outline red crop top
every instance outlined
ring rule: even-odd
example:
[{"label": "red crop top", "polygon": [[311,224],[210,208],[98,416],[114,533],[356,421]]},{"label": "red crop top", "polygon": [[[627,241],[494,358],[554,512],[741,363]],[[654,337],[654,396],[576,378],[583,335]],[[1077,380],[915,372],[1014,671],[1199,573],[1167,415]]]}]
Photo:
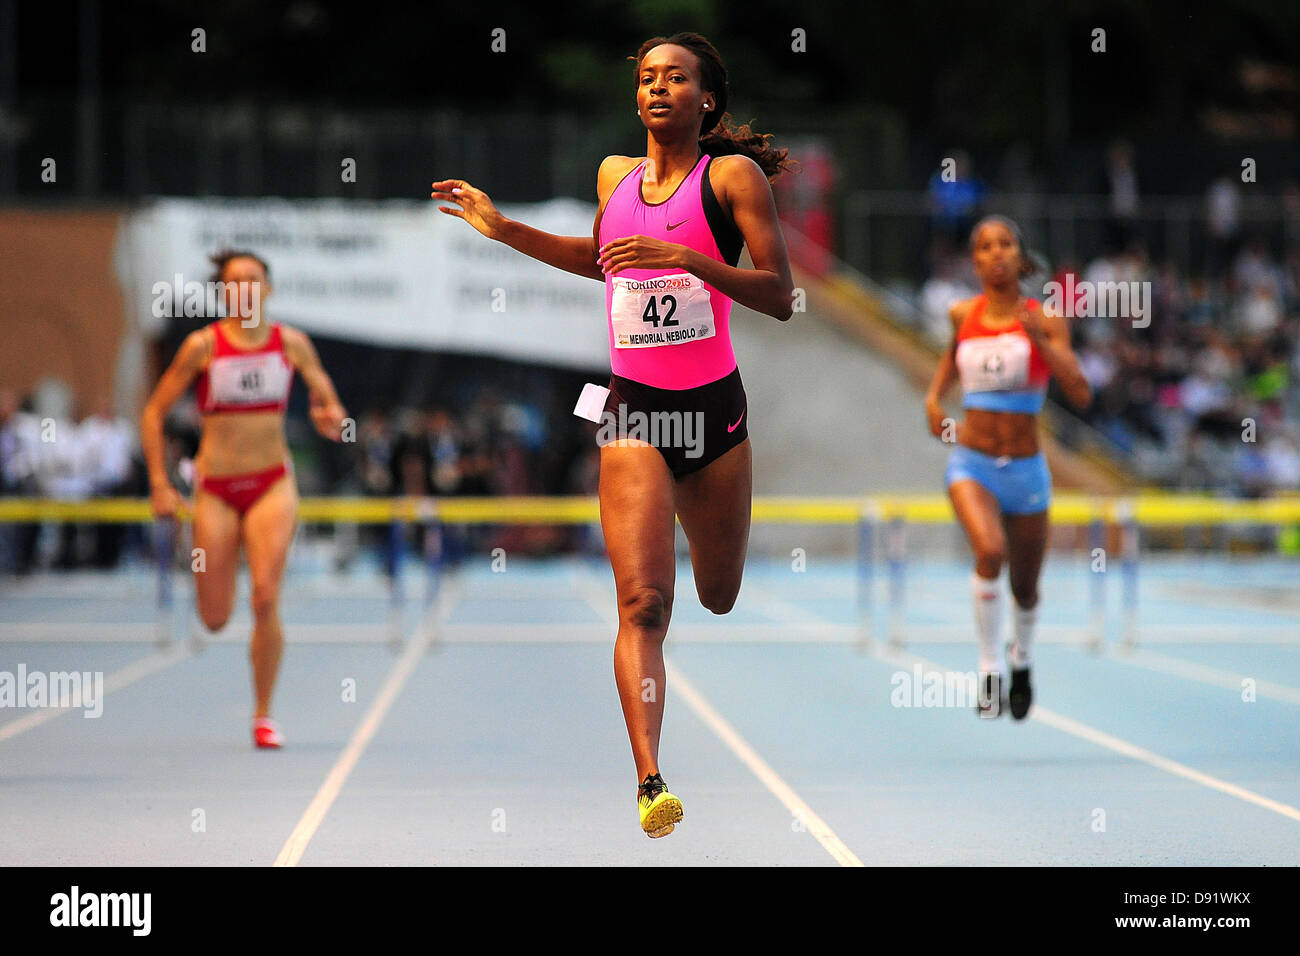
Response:
[{"label": "red crop top", "polygon": [[223,334],[220,321],[211,324],[214,335],[214,351],[206,369],[196,379],[196,394],[200,410],[202,414],[234,412],[284,411],[287,407],[294,369],[284,353],[281,326],[272,323],[268,341],[259,348],[248,350],[237,348]]},{"label": "red crop top", "polygon": [[[998,330],[990,328],[982,321],[987,305],[987,296],[981,295],[976,300],[957,332],[956,364],[963,389],[967,394],[995,391],[1042,390],[1046,388],[1050,375],[1050,368],[1018,320]],[[1031,306],[1036,303],[1031,298],[1027,303]]]}]

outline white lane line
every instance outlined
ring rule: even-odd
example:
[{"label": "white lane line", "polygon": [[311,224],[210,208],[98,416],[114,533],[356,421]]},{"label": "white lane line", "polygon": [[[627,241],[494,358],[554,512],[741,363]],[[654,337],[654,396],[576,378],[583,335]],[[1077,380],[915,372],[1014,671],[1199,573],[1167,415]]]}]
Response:
[{"label": "white lane line", "polygon": [[[799,605],[794,598],[778,596],[758,587],[741,591],[740,600],[747,605],[757,604],[764,614],[783,624],[728,625],[735,630],[754,630],[760,633],[774,632],[777,636],[755,637],[754,641],[769,643],[781,642],[864,643],[859,625],[832,621],[825,613],[809,610]],[[971,633],[968,625],[909,626],[905,636],[906,642],[916,644],[970,644]],[[1085,628],[1053,628],[1052,633],[1035,639],[1041,645],[1085,646],[1091,639],[1091,632]],[[891,612],[882,603],[872,610],[873,615],[883,618]],[[879,639],[873,634],[868,644]],[[679,635],[674,643],[683,643]]]},{"label": "white lane line", "polygon": [[[1300,810],[1237,785],[1202,772],[1068,717],[1042,707],[1035,703],[1029,717],[1056,729],[1164,771],[1294,820],[1300,823]],[[896,661],[903,660],[940,672],[946,670],[937,664],[908,652],[898,652],[893,654],[881,655],[883,659]]]},{"label": "white lane line", "polygon": [[381,724],[387,712],[428,647],[428,635],[422,632],[418,637],[412,640],[392,669],[378,695],[281,849],[274,862],[274,866],[297,866],[310,841],[343,787],[348,777]]},{"label": "white lane line", "polygon": [[[716,709],[711,706],[680,669],[665,658],[666,673],[671,686],[675,688],[695,713],[759,780],[788,810],[841,866],[862,867],[863,863],[838,837],[830,827],[772,768]],[[609,610],[610,595],[596,593],[589,580],[575,580],[575,585],[588,603],[616,629],[618,625],[617,614]]]},{"label": "white lane line", "polygon": [[[853,636],[851,629],[834,625],[793,633],[788,626],[673,623],[674,644],[788,644],[792,643],[837,644],[851,643]],[[499,644],[524,643],[558,644],[589,643],[608,644],[612,638],[608,623],[530,624],[527,629],[509,630],[512,625],[505,623],[488,624],[460,623],[447,626],[440,638],[441,642]]]},{"label": "white lane line", "polygon": [[[1233,588],[1234,594],[1223,595],[1221,584],[1218,592],[1202,586],[1192,586],[1161,581],[1157,585],[1153,597],[1182,605],[1192,601],[1199,605],[1246,614],[1256,612],[1287,618],[1294,618],[1300,611],[1300,601],[1295,600],[1293,584],[1285,585],[1286,591],[1281,591],[1282,585],[1275,588]],[[1248,600],[1251,591],[1257,594],[1262,590],[1264,594],[1257,600]],[[1279,626],[1294,628],[1294,619]]]},{"label": "white lane line", "polygon": [[666,671],[671,685],[706,724],[737,756],[763,784],[812,835],[841,866],[862,867],[863,863],[838,837],[830,827],[811,808],[763,759],[709,703],[679,669],[669,661],[665,660]]},{"label": "white lane line", "polygon": [[[131,663],[105,677],[103,687],[104,696],[122,689],[137,681],[190,656],[191,652],[187,647],[176,645],[159,651]],[[58,707],[41,709],[0,725],[0,741],[7,740],[65,714],[84,709],[75,707]]]},{"label": "white lane line", "polygon": [[296,866],[323,820],[408,679],[431,644],[436,626],[433,621],[443,618],[450,603],[445,598],[452,589],[445,582],[437,603],[427,611],[416,632],[388,675],[380,691],[275,859],[274,866]]},{"label": "white lane line", "polygon": [[1273,698],[1287,703],[1300,705],[1300,689],[1202,664],[1169,657],[1139,648],[1130,652],[1122,651],[1109,655],[1109,659],[1122,662],[1220,687],[1240,693],[1245,680],[1253,680],[1256,696]]},{"label": "white lane line", "polygon": [[1035,705],[1034,713],[1029,716],[1048,725],[1173,774],[1300,822],[1300,809],[1268,798],[1239,786],[1204,773],[1086,725],[1076,720]]},{"label": "white lane line", "polygon": [[[96,625],[96,633],[80,635],[70,630],[84,626],[76,623],[48,623],[0,626],[0,644],[24,643],[37,644],[157,644],[157,639],[153,632],[155,622],[143,622],[134,624]],[[388,639],[388,631],[382,626],[339,624],[296,624],[291,622],[285,626],[288,632],[285,639],[287,644],[309,644],[342,643],[352,644],[383,643]],[[252,618],[231,620],[222,631],[214,634],[202,633],[198,638],[201,644],[247,644],[253,625]]]},{"label": "white lane line", "polygon": [[101,643],[158,644],[158,639],[155,630],[159,623],[155,620],[134,622],[89,624],[75,621],[57,622],[29,622],[9,624],[0,624],[0,643],[52,643],[93,644]]}]

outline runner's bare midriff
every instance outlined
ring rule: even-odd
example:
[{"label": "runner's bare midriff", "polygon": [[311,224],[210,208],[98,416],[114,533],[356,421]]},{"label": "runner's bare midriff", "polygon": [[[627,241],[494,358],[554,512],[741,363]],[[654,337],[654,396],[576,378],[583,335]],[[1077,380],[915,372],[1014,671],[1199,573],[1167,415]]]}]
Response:
[{"label": "runner's bare midriff", "polygon": [[265,470],[287,461],[289,456],[284,434],[284,413],[276,410],[271,411],[209,414],[202,417],[202,434],[195,465],[206,478],[246,474]]},{"label": "runner's bare midriff", "polygon": [[998,412],[981,409],[967,409],[958,436],[960,444],[991,456],[1017,458],[1033,456],[1039,452],[1037,415],[1006,412]]}]

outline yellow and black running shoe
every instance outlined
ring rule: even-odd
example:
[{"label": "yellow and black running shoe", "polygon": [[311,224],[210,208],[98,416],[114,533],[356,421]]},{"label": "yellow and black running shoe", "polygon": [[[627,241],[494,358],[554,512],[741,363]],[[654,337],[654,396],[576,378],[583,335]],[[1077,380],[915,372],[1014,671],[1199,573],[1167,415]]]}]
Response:
[{"label": "yellow and black running shoe", "polygon": [[638,799],[641,827],[651,839],[663,837],[671,833],[684,814],[681,801],[669,792],[663,778],[657,773],[647,775],[638,788]]}]

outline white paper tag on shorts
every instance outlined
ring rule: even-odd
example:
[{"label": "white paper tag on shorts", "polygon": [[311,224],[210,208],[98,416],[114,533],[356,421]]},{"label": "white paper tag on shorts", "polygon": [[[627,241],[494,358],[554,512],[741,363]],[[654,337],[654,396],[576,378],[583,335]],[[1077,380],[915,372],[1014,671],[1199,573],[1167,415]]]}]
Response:
[{"label": "white paper tag on shorts", "polygon": [[609,388],[591,383],[586,383],[574,409],[574,415],[599,423],[609,394]]}]

